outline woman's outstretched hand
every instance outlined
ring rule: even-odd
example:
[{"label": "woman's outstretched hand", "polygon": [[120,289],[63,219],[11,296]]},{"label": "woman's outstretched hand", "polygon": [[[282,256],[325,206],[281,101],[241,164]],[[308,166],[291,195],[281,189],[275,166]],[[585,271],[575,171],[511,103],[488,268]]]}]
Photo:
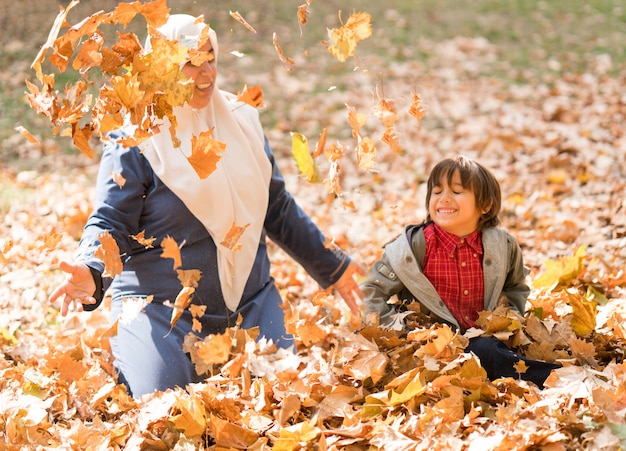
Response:
[{"label": "woman's outstretched hand", "polygon": [[334,285],[335,290],[341,295],[353,314],[360,315],[358,301],[362,300],[363,296],[357,281],[356,276],[365,276],[367,273],[366,269],[361,265],[352,260],[348,267],[338,281]]},{"label": "woman's outstretched hand", "polygon": [[59,266],[61,270],[68,274],[64,282],[59,285],[51,294],[48,299],[50,303],[54,303],[58,299],[62,297],[62,303],[60,311],[62,316],[67,315],[70,304],[74,303],[77,311],[82,311],[82,304],[93,304],[97,303],[93,295],[96,289],[96,285],[90,270],[88,266],[82,263],[74,264],[62,261]]}]

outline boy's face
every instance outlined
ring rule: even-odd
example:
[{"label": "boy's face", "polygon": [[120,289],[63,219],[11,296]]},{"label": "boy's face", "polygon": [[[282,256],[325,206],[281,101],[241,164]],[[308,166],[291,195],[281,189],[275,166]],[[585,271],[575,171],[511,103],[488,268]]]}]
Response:
[{"label": "boy's face", "polygon": [[448,185],[446,175],[433,187],[428,207],[429,214],[431,219],[444,230],[458,236],[464,236],[468,235],[477,229],[481,212],[477,210],[474,193],[463,188],[458,170],[453,174],[451,185]]}]

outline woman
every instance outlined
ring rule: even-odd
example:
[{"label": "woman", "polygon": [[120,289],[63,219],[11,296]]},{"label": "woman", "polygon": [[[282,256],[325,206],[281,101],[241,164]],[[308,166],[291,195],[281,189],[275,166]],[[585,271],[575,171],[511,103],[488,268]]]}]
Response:
[{"label": "woman", "polygon": [[[361,294],[353,275],[366,272],[339,249],[327,249],[323,235],[285,189],[284,181],[266,140],[256,110],[216,87],[218,49],[215,33],[210,29],[208,42],[200,49],[213,56],[197,66],[188,61],[181,70],[193,81],[193,94],[187,105],[173,109],[178,126],[174,129],[181,146],[175,147],[167,118],[157,134],[137,147],[125,148],[116,140],[121,134],[114,135],[105,144],[97,183],[94,210],[85,226],[75,263],[61,262],[60,267],[69,276],[50,296],[51,303],[62,297],[61,314],[66,315],[70,305],[75,304],[78,310],[94,310],[107,289],[111,289],[113,321],[120,315],[124,298],[154,298],[131,324],[118,324],[118,335],[110,340],[119,377],[133,397],[202,380],[182,348],[184,337],[192,331],[192,315],[187,309],[170,332],[172,309],[163,302],[174,301],[182,286],[170,258],[163,258],[159,242],[170,236],[181,246],[181,270],[196,269],[201,273],[193,298],[193,304],[206,306],[206,311],[199,319],[202,325],[200,336],[221,332],[235,324],[239,315],[243,318],[242,328],[259,327],[261,335],[284,347],[292,346],[293,339],[286,334],[280,296],[271,276],[265,237],[277,243],[303,267],[323,287],[334,286],[354,313],[358,313],[357,301]],[[201,180],[188,161],[192,138],[212,129],[212,138],[225,143],[226,147],[214,172]],[[159,32],[168,39],[191,49],[197,44],[206,25],[187,15],[172,15]],[[100,244],[98,236],[107,230],[117,241],[124,263],[122,272],[112,280],[102,276],[105,264],[93,255]],[[222,242],[233,225],[245,227],[238,246],[232,249]],[[131,237],[141,234],[157,238],[152,247],[147,247]],[[111,176],[120,172],[126,181],[121,189]]]}]

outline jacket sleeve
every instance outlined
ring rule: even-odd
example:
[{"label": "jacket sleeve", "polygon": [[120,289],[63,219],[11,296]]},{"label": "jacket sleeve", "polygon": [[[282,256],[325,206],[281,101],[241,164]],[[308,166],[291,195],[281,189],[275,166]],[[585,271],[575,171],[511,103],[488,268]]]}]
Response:
[{"label": "jacket sleeve", "polygon": [[391,265],[388,260],[385,254],[371,266],[365,280],[359,285],[363,294],[363,319],[365,320],[368,314],[373,313],[379,313],[379,325],[388,326],[394,323],[393,315],[396,313],[395,308],[387,302],[392,296],[397,295],[403,291],[405,287],[393,270]]},{"label": "jacket sleeve", "polygon": [[508,298],[509,304],[523,315],[525,312],[527,299],[530,293],[530,289],[525,280],[529,270],[524,266],[522,252],[520,246],[512,235],[508,234],[507,238],[509,250],[509,268],[503,289],[503,293]]},{"label": "jacket sleeve", "polygon": [[340,278],[350,263],[350,257],[337,247],[328,248],[325,243],[326,239],[324,235],[297,203],[290,193],[286,189],[284,180],[269,146],[267,139],[265,139],[265,149],[272,166],[272,176],[270,184],[269,202],[265,225],[265,229],[269,238],[283,249],[286,253],[303,267],[309,275],[324,288],[331,286]]},{"label": "jacket sleeve", "polygon": [[[94,255],[100,244],[98,235],[107,230],[112,235],[119,247],[121,256],[128,256],[131,252],[131,235],[137,233],[138,224],[146,184],[145,174],[149,172],[146,161],[139,153],[137,149],[127,149],[118,143],[111,141],[105,143],[96,184],[96,196],[93,210],[84,228],[76,256],[76,261],[86,264],[90,269],[97,288],[93,296],[97,299],[97,304],[85,304],[83,309],[88,311],[96,309],[113,279],[106,277],[102,277],[104,270],[104,262]],[[123,190],[112,178],[111,173],[121,173],[126,180]]]}]

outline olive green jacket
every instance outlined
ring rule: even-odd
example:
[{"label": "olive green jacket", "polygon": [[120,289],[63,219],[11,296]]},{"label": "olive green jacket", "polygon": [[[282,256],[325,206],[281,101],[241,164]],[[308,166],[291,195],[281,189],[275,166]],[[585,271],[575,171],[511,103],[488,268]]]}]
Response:
[{"label": "olive green jacket", "polygon": [[[450,324],[460,330],[459,322],[452,314],[422,270],[426,244],[423,228],[424,224],[407,226],[401,235],[384,246],[384,255],[370,268],[367,278],[360,286],[364,296],[364,319],[371,312],[379,313],[381,326],[389,326],[394,323],[396,310],[393,305],[386,302],[394,295],[400,296],[407,292],[425,308],[428,313],[434,314],[436,319]],[[525,312],[525,306],[530,290],[524,281],[529,269],[524,267],[521,249],[513,236],[501,228],[488,228],[482,231],[484,288],[484,310],[492,311],[496,308],[502,295],[506,296],[510,305],[522,314]]]}]

